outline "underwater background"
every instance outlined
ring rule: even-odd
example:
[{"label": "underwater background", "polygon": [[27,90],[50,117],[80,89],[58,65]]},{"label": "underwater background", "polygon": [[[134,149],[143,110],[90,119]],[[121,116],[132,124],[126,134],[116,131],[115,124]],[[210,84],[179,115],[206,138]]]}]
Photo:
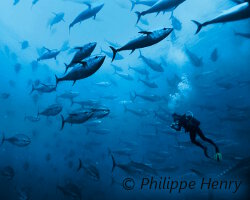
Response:
[{"label": "underwater background", "polygon": [[[148,9],[146,5],[136,5],[132,11],[130,0],[106,0],[89,1],[93,6],[105,4],[94,19],[89,19],[69,29],[69,25],[79,13],[88,8],[79,0],[41,0],[37,1],[27,0],[1,0],[0,6],[0,136],[2,143],[0,147],[0,200],[19,199],[157,199],[191,199],[195,198],[212,199],[247,199],[249,184],[249,172],[250,160],[249,156],[250,106],[250,61],[250,39],[239,36],[235,32],[250,33],[250,19],[205,27],[195,36],[196,26],[191,20],[206,21],[237,3],[229,0],[187,0],[177,7],[171,19],[171,12],[143,16],[141,21],[136,25],[137,15],[133,12]],[[59,77],[64,75],[65,63],[70,63],[75,51],[73,47],[82,46],[91,42],[97,42],[93,55],[106,55],[105,61],[98,71],[88,78],[77,81],[73,86],[71,81],[59,82],[54,92],[46,93],[35,91],[31,92],[32,88],[43,84],[56,85],[55,74]],[[242,180],[242,184],[238,192],[232,195],[232,190],[184,190],[180,193],[176,190],[170,194],[168,190],[139,190],[142,177],[156,177],[170,177],[180,180],[194,180],[199,181],[203,178],[216,178],[224,180]],[[170,127],[172,120],[171,114],[175,112],[181,114],[191,112],[201,123],[200,127],[207,136],[217,143],[223,156],[221,163],[204,157],[202,150],[191,143],[188,134],[173,131]],[[112,52],[109,46],[120,46],[137,37],[140,30],[151,31],[174,27],[176,29],[165,39],[158,44],[140,50],[143,56],[161,64],[163,71],[152,70],[140,57],[140,52],[119,52],[121,57],[112,62]],[[62,117],[81,108],[80,100],[94,107],[104,107],[110,112],[103,117],[89,120],[82,124],[65,124],[61,131]],[[60,114],[50,117],[36,114],[55,104],[63,106]],[[55,59],[36,61],[45,52],[44,47],[61,51]],[[124,189],[123,180],[129,177],[134,178],[135,188],[129,191]],[[207,144],[210,156],[214,154],[212,145]],[[56,24],[52,23],[60,13],[62,17]],[[112,155],[118,165],[113,171]],[[132,165],[135,171],[121,170]],[[155,84],[147,86],[149,82]]]}]

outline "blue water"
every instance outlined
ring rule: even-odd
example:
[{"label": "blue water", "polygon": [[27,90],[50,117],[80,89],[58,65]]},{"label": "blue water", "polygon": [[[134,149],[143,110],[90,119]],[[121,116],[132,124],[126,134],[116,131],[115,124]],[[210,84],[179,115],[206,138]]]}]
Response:
[{"label": "blue water", "polygon": [[[92,55],[105,55],[100,48],[111,53],[107,40],[122,46],[139,35],[140,29],[135,26],[137,18],[134,12],[146,10],[148,6],[138,5],[131,11],[131,3],[127,0],[95,0],[91,6],[105,4],[97,16],[74,26],[69,33],[69,25],[79,13],[88,8],[78,0],[39,0],[32,6],[32,1],[22,0],[13,5],[13,1],[1,0],[0,5],[0,95],[0,137],[9,138],[18,134],[26,135],[31,139],[31,143],[25,147],[20,147],[5,140],[0,147],[0,200],[21,199],[80,199],[69,185],[74,185],[79,189],[82,199],[200,199],[246,199],[249,183],[246,179],[245,172],[249,175],[249,150],[250,82],[249,75],[250,39],[238,36],[233,32],[250,33],[249,19],[204,27],[199,34],[195,35],[196,27],[192,20],[203,22],[213,18],[225,10],[237,5],[232,1],[187,0],[175,9],[174,15],[181,24],[181,30],[176,30],[160,43],[141,50],[143,55],[162,65],[164,72],[155,72],[140,59],[138,49],[131,56],[128,51],[120,52],[123,58],[112,63],[122,68],[123,72],[133,77],[132,81],[126,80],[116,74],[110,59],[107,55],[104,63],[98,71],[88,78],[77,81],[73,87],[71,82],[59,82],[56,92],[41,94],[36,91],[30,94],[32,85],[39,81],[51,85],[55,85],[55,75],[62,77],[65,70],[65,63],[69,63],[75,53],[70,53],[74,47],[84,45],[90,42],[98,42]],[[222,162],[205,158],[202,150],[191,143],[188,133],[171,131],[172,113],[184,114],[190,111],[201,122],[200,126],[205,135],[217,143],[222,154]],[[92,126],[88,122],[78,125],[66,123],[61,131],[61,113],[64,117],[80,108],[76,103],[72,105],[70,100],[57,97],[68,91],[80,93],[73,101],[96,100],[100,106],[110,109],[110,115],[98,120],[98,125]],[[158,180],[161,176],[177,180],[196,181],[197,186],[194,190],[186,189],[179,191],[140,189],[142,178],[151,176]],[[171,12],[146,15],[138,25],[143,30],[152,31],[172,26]],[[221,180],[243,180],[239,190],[233,195],[233,189],[200,190],[198,186],[203,177]],[[113,155],[117,163],[131,165],[131,161],[148,166],[157,173],[152,173],[142,170],[138,173],[126,173],[117,166],[112,173],[112,162],[111,155]],[[34,116],[55,102],[63,106],[62,112],[54,117],[40,116],[40,121],[36,122],[25,120],[25,116]],[[56,59],[45,60],[37,63],[38,53],[43,47],[62,50]],[[202,60],[202,66],[196,68],[188,56],[186,48]],[[137,97],[132,102],[134,93],[149,95],[157,95],[159,99],[153,102]],[[124,178],[134,178],[135,188],[130,191],[124,190]],[[50,28],[49,24],[56,15],[52,13],[64,13],[64,19]],[[128,68],[129,66],[148,70],[148,78]],[[156,84],[158,88],[149,88],[138,79],[149,80]],[[213,49],[217,49],[218,57],[216,61],[210,59]],[[140,116],[124,110],[124,105],[128,108],[144,114]],[[210,156],[214,156],[214,148],[205,142]],[[89,172],[92,165],[99,173],[99,178]],[[63,194],[58,186],[67,186],[69,194]],[[85,167],[77,171],[80,159]],[[13,170],[9,179],[10,172],[8,166]],[[227,170],[233,168],[228,173],[222,174]],[[248,163],[242,162],[245,158]]]}]

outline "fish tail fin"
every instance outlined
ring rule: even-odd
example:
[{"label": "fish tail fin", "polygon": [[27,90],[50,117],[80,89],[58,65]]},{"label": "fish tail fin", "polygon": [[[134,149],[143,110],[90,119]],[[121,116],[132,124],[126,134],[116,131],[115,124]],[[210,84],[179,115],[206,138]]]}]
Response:
[{"label": "fish tail fin", "polygon": [[117,164],[116,163],[113,155],[111,153],[112,163],[112,172],[113,172]]},{"label": "fish tail fin", "polygon": [[65,121],[63,115],[61,115],[61,121],[62,121],[61,125],[61,129],[59,130],[63,130],[65,123]]},{"label": "fish tail fin", "polygon": [[59,79],[55,74],[56,82],[56,88],[60,80]]},{"label": "fish tail fin", "polygon": [[204,26],[202,24],[194,20],[190,20],[197,25],[197,29],[195,34],[198,34],[202,28]]},{"label": "fish tail fin", "polygon": [[137,16],[138,17],[137,20],[136,24],[138,24],[139,20],[140,21],[142,14],[141,12],[137,11],[135,13]]},{"label": "fish tail fin", "polygon": [[131,12],[133,10],[136,4],[136,1],[134,0],[130,0],[131,4],[132,4],[131,7]]},{"label": "fish tail fin", "polygon": [[4,132],[3,132],[1,144],[0,146],[2,146],[5,140],[5,136]]},{"label": "fish tail fin", "polygon": [[30,94],[32,94],[33,93],[35,89],[34,84],[32,84],[32,88]]},{"label": "fish tail fin", "polygon": [[112,62],[113,62],[116,56],[117,52],[117,51],[114,47],[110,46],[111,49],[113,53]]},{"label": "fish tail fin", "polygon": [[79,164],[77,170],[78,173],[82,167],[82,162],[80,158],[79,160]]}]

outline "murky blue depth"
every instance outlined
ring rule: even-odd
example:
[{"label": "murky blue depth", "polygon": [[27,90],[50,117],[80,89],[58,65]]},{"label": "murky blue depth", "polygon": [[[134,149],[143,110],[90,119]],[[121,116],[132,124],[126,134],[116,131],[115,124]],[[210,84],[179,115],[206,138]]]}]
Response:
[{"label": "murky blue depth", "polygon": [[[250,89],[250,50],[250,18],[226,23],[208,24],[202,23],[213,19],[224,11],[234,7],[244,9],[249,4],[228,0],[215,1],[205,0],[186,0],[163,12],[143,13],[158,3],[157,1],[99,0],[85,2],[80,0],[1,0],[0,5],[0,156],[0,200],[89,199],[192,199],[196,198],[211,199],[243,199],[247,197],[249,185],[249,177]],[[173,121],[172,116],[174,112],[180,114],[190,113],[201,122],[200,128],[207,137],[212,139],[219,147],[222,157],[220,163],[213,159],[215,152],[213,146],[197,137],[208,149],[209,159],[205,157],[202,149],[192,144],[188,133],[175,131],[169,127]],[[180,191],[176,189],[170,193],[168,189],[151,189],[147,186],[141,190],[141,184],[144,177],[152,177],[156,180],[166,177],[175,180],[195,181],[198,185],[192,190],[187,188]],[[234,194],[235,186],[213,189],[199,189],[202,178],[209,180],[242,181],[238,191]],[[121,48],[130,41],[138,38],[144,38],[143,43],[136,47]],[[143,48],[150,37],[161,39]],[[124,187],[125,178],[133,178],[134,181],[130,182]]]}]

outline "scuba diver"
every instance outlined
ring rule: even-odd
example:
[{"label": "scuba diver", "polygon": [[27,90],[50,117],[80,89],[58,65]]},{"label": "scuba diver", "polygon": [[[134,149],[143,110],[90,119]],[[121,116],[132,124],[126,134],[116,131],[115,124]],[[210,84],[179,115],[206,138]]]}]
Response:
[{"label": "scuba diver", "polygon": [[190,134],[190,138],[192,143],[201,148],[204,150],[204,153],[207,158],[210,158],[207,152],[207,147],[206,147],[202,144],[196,140],[196,136],[198,133],[198,135],[202,140],[207,142],[211,144],[215,147],[216,152],[215,157],[216,160],[219,161],[222,159],[222,156],[217,145],[210,139],[206,137],[205,136],[199,126],[200,124],[200,122],[196,119],[194,118],[192,113],[190,112],[188,113],[183,115],[179,115],[175,113],[172,116],[174,121],[171,125],[171,128],[177,131],[181,131],[181,128],[185,128],[184,129],[186,133],[189,132]]}]

